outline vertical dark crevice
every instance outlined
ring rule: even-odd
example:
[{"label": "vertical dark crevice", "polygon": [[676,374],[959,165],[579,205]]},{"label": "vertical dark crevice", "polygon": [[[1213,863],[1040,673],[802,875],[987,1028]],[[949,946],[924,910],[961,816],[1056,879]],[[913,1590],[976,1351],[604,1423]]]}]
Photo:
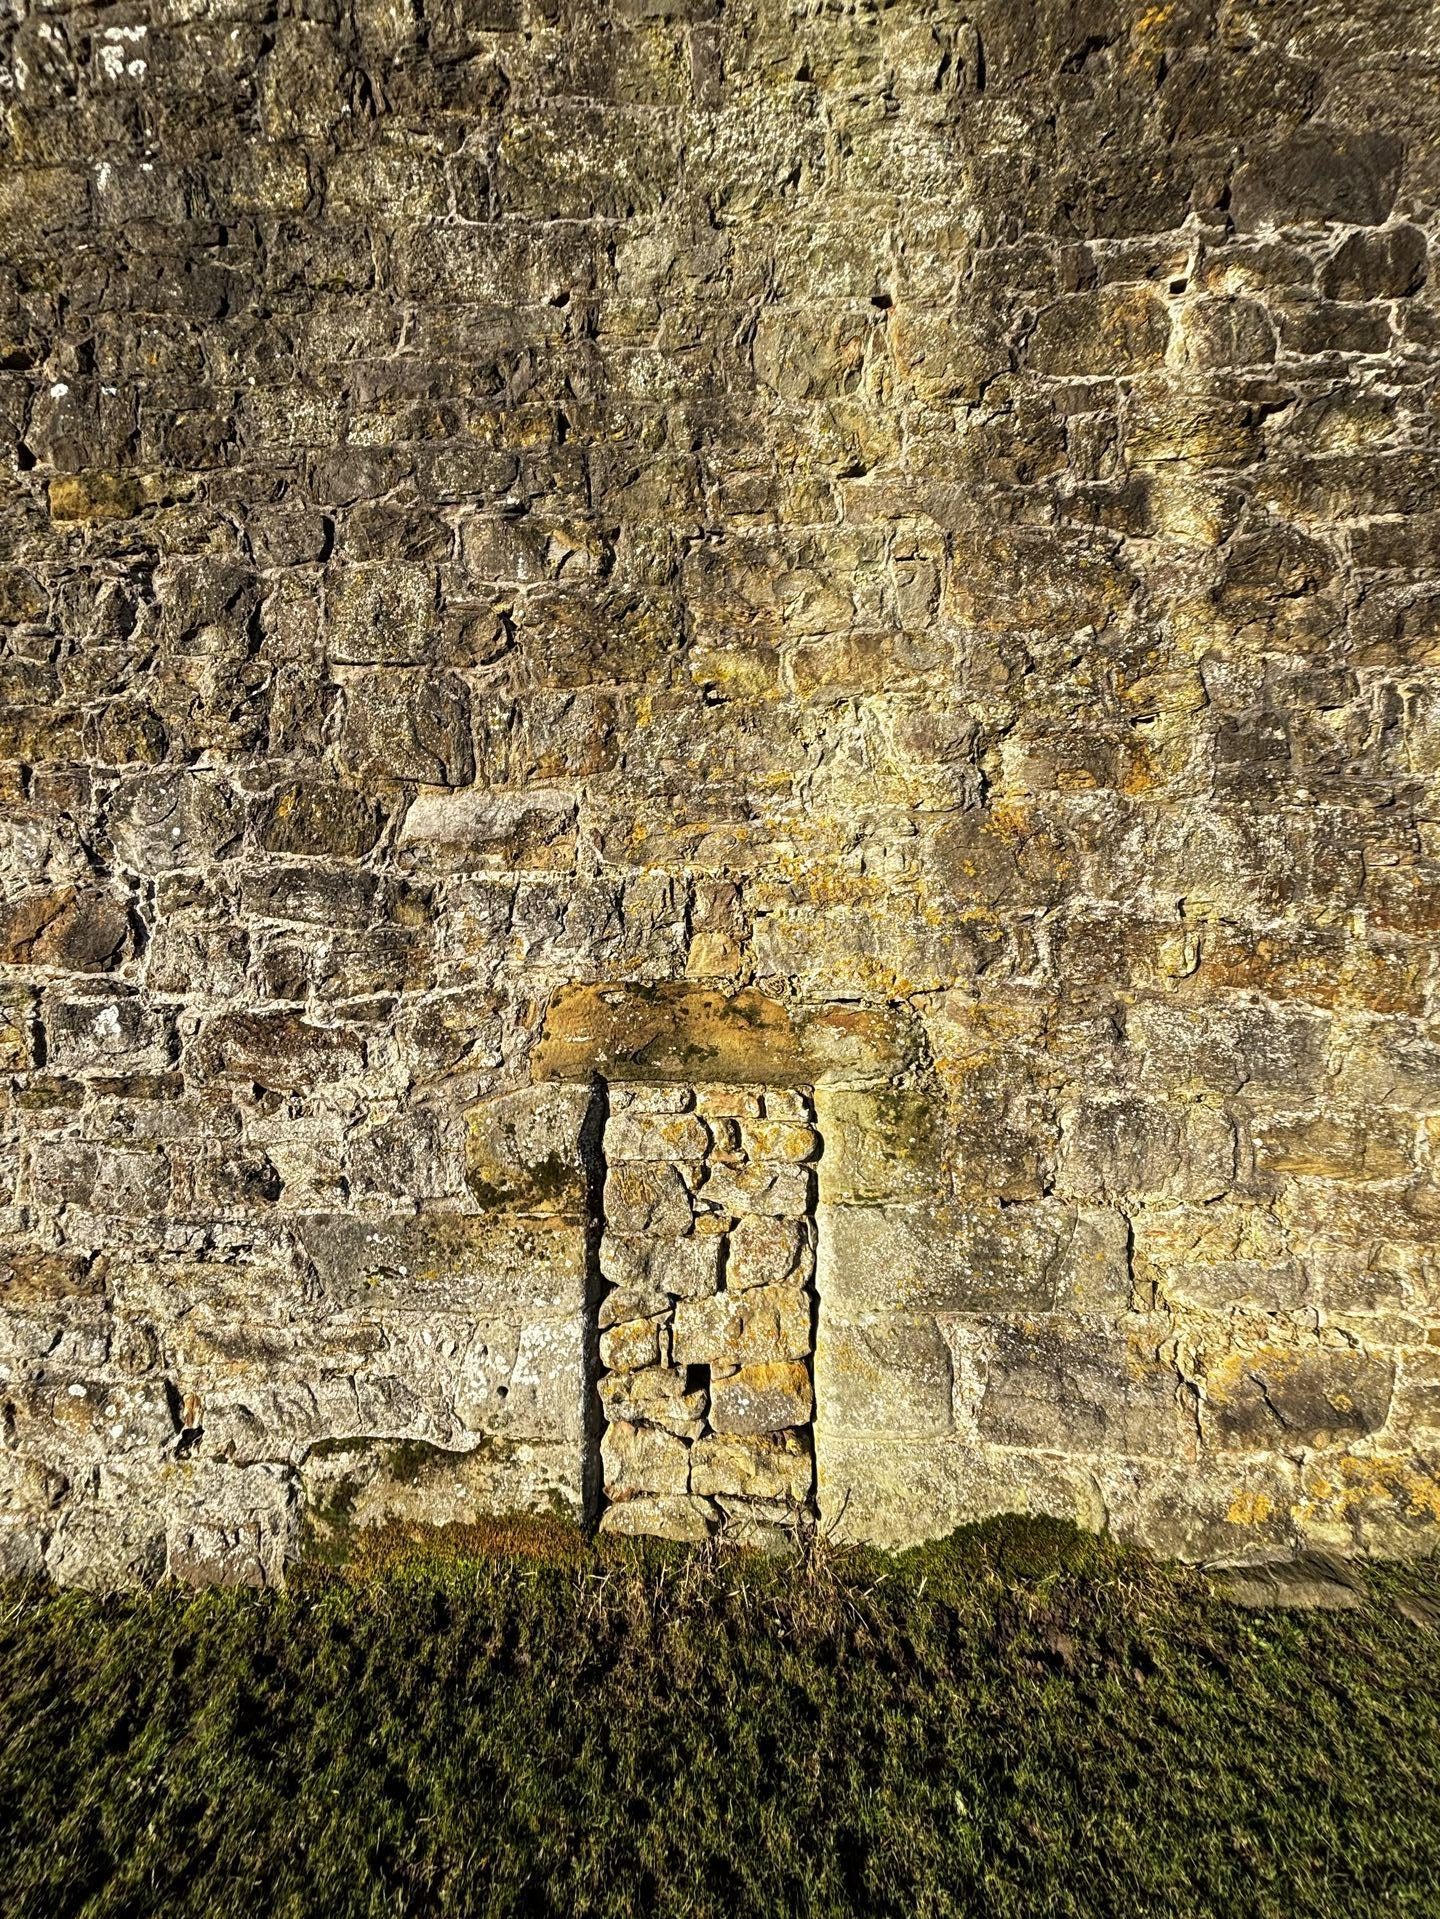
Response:
[{"label": "vertical dark crevice", "polygon": [[804,1433],[810,1455],[810,1487],[805,1516],[812,1532],[819,1524],[818,1458],[816,1440],[818,1407],[815,1376],[820,1328],[819,1245],[820,1223],[820,1162],[824,1155],[825,1143],[819,1125],[819,1112],[814,1087],[804,1089],[807,1122],[811,1128],[816,1142],[814,1154],[808,1170],[808,1188],[805,1230],[807,1235],[810,1267],[808,1284],[810,1329],[809,1348],[806,1364],[810,1377],[811,1419]]},{"label": "vertical dark crevice", "polygon": [[598,1075],[592,1084],[590,1101],[581,1127],[579,1142],[585,1189],[585,1273],[581,1395],[581,1499],[583,1523],[591,1529],[598,1524],[602,1498],[601,1441],[604,1432],[600,1397],[599,1308],[605,1286],[601,1270],[601,1246],[605,1228],[604,1197],[605,1182],[604,1135],[608,1114],[608,1086]]}]

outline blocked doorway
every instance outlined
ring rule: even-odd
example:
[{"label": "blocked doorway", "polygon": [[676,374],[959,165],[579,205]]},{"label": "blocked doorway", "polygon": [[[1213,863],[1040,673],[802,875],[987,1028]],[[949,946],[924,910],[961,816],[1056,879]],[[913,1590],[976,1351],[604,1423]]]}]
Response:
[{"label": "blocked doorway", "polygon": [[597,1319],[601,1528],[695,1542],[722,1530],[767,1541],[805,1531],[814,1521],[815,1165],[822,1149],[809,1089],[616,1081],[606,1088]]}]

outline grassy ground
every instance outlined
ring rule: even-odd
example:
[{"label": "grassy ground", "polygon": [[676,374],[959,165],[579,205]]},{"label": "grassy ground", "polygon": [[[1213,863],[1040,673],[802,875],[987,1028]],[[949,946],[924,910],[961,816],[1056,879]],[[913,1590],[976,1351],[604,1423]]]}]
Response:
[{"label": "grassy ground", "polygon": [[825,1555],[799,1565],[618,1544],[592,1549],[561,1528],[519,1529],[491,1551],[383,1557],[349,1577],[317,1577],[284,1596],[169,1592],[120,1601],[11,1588],[0,1603],[0,1911],[9,1919],[114,1916],[590,1914],[697,1919],[837,1915],[1043,1919],[1051,1915],[1385,1916],[1440,1913],[1440,1635],[1416,1619],[1440,1597],[1440,1569],[1370,1569],[1371,1603],[1351,1613],[1249,1612],[1218,1600],[1200,1577],[1045,1524],[1010,1521],[907,1556]]}]

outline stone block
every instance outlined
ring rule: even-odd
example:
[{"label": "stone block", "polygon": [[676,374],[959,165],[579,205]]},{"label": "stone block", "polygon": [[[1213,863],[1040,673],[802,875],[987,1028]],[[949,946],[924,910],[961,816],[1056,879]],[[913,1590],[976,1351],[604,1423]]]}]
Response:
[{"label": "stone block", "polygon": [[[612,1371],[635,1371],[645,1367],[658,1365],[668,1360],[668,1351],[662,1352],[662,1343],[667,1349],[669,1344],[668,1332],[659,1319],[625,1319],[600,1332],[599,1353],[601,1365]],[[685,1364],[685,1356],[677,1353],[676,1360]]]},{"label": "stone block", "polygon": [[713,1161],[696,1196],[701,1205],[725,1217],[738,1218],[753,1215],[786,1218],[801,1218],[809,1211],[812,1177],[807,1168],[791,1166],[769,1166],[753,1163],[740,1168]]},{"label": "stone block", "polygon": [[767,1118],[738,1124],[740,1150],[748,1159],[778,1166],[806,1164],[818,1156],[820,1141],[813,1127],[790,1120]]},{"label": "stone block", "polygon": [[179,1464],[166,1501],[166,1576],[178,1584],[199,1587],[225,1585],[259,1588],[283,1586],[286,1565],[293,1553],[299,1516],[298,1490],[292,1472],[273,1466],[239,1467],[188,1461]]},{"label": "stone block", "polygon": [[1230,206],[1237,228],[1243,232],[1269,225],[1285,226],[1332,222],[1374,227],[1384,222],[1394,202],[1403,156],[1400,140],[1382,131],[1361,133],[1314,124],[1299,131],[1282,143],[1246,160],[1234,177]]},{"label": "stone block", "polygon": [[1104,1527],[1107,1517],[1106,1499],[1089,1463],[1054,1454],[1034,1457],[976,1444],[973,1438],[850,1436],[819,1427],[816,1432],[817,1504],[826,1535],[839,1543],[868,1542],[897,1551],[947,1534],[959,1526],[1001,1514],[1048,1514],[1093,1531]]},{"label": "stone block", "polygon": [[118,964],[130,946],[131,927],[127,902],[121,897],[96,890],[67,886],[29,891],[0,904],[0,964],[51,967],[78,973],[104,972]]},{"label": "stone block", "polygon": [[671,1163],[636,1162],[610,1166],[607,1172],[604,1191],[604,1206],[607,1229],[623,1235],[647,1235],[676,1241],[690,1230],[692,1219],[691,1195],[678,1169]]},{"label": "stone block", "polygon": [[135,994],[122,998],[88,996],[82,999],[48,997],[42,1012],[48,1044],[48,1062],[56,1072],[76,1074],[162,1071],[171,1064],[174,1041],[170,1013]]},{"label": "stone block", "polygon": [[1378,229],[1354,231],[1343,238],[1320,267],[1319,288],[1325,299],[1348,301],[1388,300],[1408,297],[1417,292],[1427,279],[1428,243],[1424,230],[1405,222]]},{"label": "stone block", "polygon": [[381,810],[372,798],[336,781],[300,778],[283,781],[271,792],[251,804],[248,829],[255,843],[266,852],[283,855],[330,856],[339,859],[359,860],[372,850],[380,834]]},{"label": "stone block", "polygon": [[596,1072],[620,1081],[744,1084],[771,1087],[800,1086],[837,1074],[855,1078],[899,1069],[917,1042],[909,1019],[891,1009],[819,1008],[798,1019],[776,1001],[751,988],[733,992],[663,981],[648,987],[605,985],[565,987],[551,996],[531,1062],[535,1078],[590,1079]]},{"label": "stone block", "polygon": [[657,1537],[678,1543],[699,1544],[712,1535],[720,1523],[719,1511],[706,1499],[688,1496],[630,1497],[606,1507],[600,1518],[600,1530],[607,1534],[637,1537]]},{"label": "stone block", "polygon": [[325,639],[330,656],[335,662],[361,664],[420,664],[432,657],[439,631],[436,577],[432,568],[411,562],[390,562],[332,568],[325,580]]},{"label": "stone block", "polygon": [[513,1218],[438,1210],[407,1216],[372,1218],[349,1214],[300,1215],[293,1227],[327,1300],[340,1310],[376,1310],[389,1306],[423,1309],[442,1306],[478,1313],[579,1312],[584,1292],[585,1234],[583,1223],[552,1216]]},{"label": "stone block", "polygon": [[1063,1121],[1057,1189],[1067,1197],[1097,1201],[1132,1201],[1165,1200],[1200,1202],[1224,1196],[1235,1177],[1235,1134],[1228,1115],[1214,1107],[1112,1097],[1084,1100]]},{"label": "stone block", "polygon": [[692,1113],[649,1113],[632,1109],[612,1114],[605,1131],[605,1153],[608,1161],[697,1161],[704,1158],[710,1147],[710,1135],[703,1122]]},{"label": "stone block", "polygon": [[1171,328],[1168,306],[1159,290],[1145,285],[1108,287],[1067,295],[1040,310],[1026,346],[1026,359],[1037,372],[1070,377],[1116,376],[1151,371],[1163,365]]},{"label": "stone block", "polygon": [[203,866],[227,853],[240,839],[243,829],[243,808],[238,795],[223,774],[187,769],[136,775],[119,786],[109,810],[109,828],[115,847],[127,867],[141,876],[150,877]]},{"label": "stone block", "polygon": [[137,1498],[132,1488],[124,1488],[120,1497],[107,1501],[88,1499],[71,1503],[63,1513],[45,1553],[45,1568],[59,1584],[72,1584],[104,1592],[122,1588],[154,1585],[163,1575],[167,1561],[166,1525],[154,1499]]},{"label": "stone block", "polygon": [[[522,793],[470,791],[462,793],[419,795],[406,811],[398,842],[401,855],[412,868],[428,872],[469,873],[569,870],[575,863],[577,804],[572,795],[541,790]],[[460,779],[440,783],[458,786]]]},{"label": "stone block", "polygon": [[941,1161],[941,1124],[933,1092],[886,1087],[871,1091],[841,1087],[822,1095],[817,1107],[827,1152],[819,1177],[826,1202],[933,1196],[944,1171]]},{"label": "stone block", "polygon": [[487,1515],[528,1510],[580,1512],[579,1451],[573,1443],[557,1444],[516,1439],[482,1441],[468,1446],[442,1446],[432,1441],[366,1435],[314,1447],[300,1469],[306,1544],[321,1544],[332,1557],[343,1557],[372,1528],[398,1525],[408,1528],[471,1524]]},{"label": "stone block", "polygon": [[1105,1331],[1093,1331],[1053,1318],[1002,1326],[976,1339],[983,1380],[974,1414],[981,1438],[1007,1446],[1045,1450],[1070,1455],[1177,1457],[1195,1425],[1189,1396],[1173,1369],[1149,1354],[1139,1342]]},{"label": "stone block", "polygon": [[548,1084],[495,1096],[470,1109],[465,1120],[465,1182],[477,1203],[488,1211],[520,1213],[562,1213],[579,1217],[586,1205],[587,1177],[582,1140],[590,1105],[588,1088]]},{"label": "stone block", "polygon": [[1349,1348],[1321,1348],[1300,1345],[1222,1354],[1206,1367],[1203,1421],[1209,1441],[1223,1450],[1262,1451],[1307,1446],[1342,1445],[1382,1429],[1387,1422],[1395,1383],[1394,1360]]},{"label": "stone block", "polygon": [[804,1359],[811,1350],[811,1300],[802,1289],[782,1286],[760,1287],[734,1294],[725,1291],[708,1298],[679,1300],[674,1312],[673,1351],[677,1365],[702,1364],[736,1368],[773,1360]]},{"label": "stone block", "polygon": [[598,1389],[607,1422],[657,1426],[683,1440],[700,1438],[710,1403],[707,1391],[689,1385],[686,1372],[657,1366],[633,1373],[610,1374],[602,1378]]},{"label": "stone block", "polygon": [[798,1286],[808,1284],[814,1267],[812,1230],[801,1220],[749,1215],[737,1220],[727,1237],[725,1263],[725,1285],[729,1292],[789,1283]]},{"label": "stone block", "polygon": [[35,1062],[35,1045],[37,1034],[35,1018],[38,997],[33,988],[8,985],[0,989],[0,1071],[15,1073],[28,1072]]},{"label": "stone block", "polygon": [[817,1287],[827,1308],[843,1318],[874,1311],[961,1313],[1047,1311],[1064,1302],[1085,1311],[1122,1310],[1129,1303],[1130,1275],[1127,1222],[1121,1212],[1077,1207],[1052,1199],[1010,1206],[958,1205],[823,1206],[819,1215]]},{"label": "stone block", "polygon": [[293,1012],[222,1013],[203,1029],[194,1060],[204,1077],[246,1082],[277,1092],[303,1090],[360,1074],[365,1064],[365,1047],[360,1035],[350,1028],[319,1024]]},{"label": "stone block", "polygon": [[663,1319],[668,1315],[673,1302],[667,1293],[642,1285],[632,1287],[616,1286],[603,1297],[598,1308],[598,1324],[601,1332],[636,1320]]},{"label": "stone block", "polygon": [[690,1454],[690,1485],[695,1494],[782,1502],[793,1507],[803,1505],[811,1493],[813,1469],[808,1441],[795,1431],[751,1435],[714,1433],[697,1440]]},{"label": "stone block", "polygon": [[674,1298],[699,1298],[718,1289],[722,1241],[719,1235],[699,1232],[681,1239],[611,1233],[607,1226],[600,1252],[602,1274],[609,1283],[620,1288],[652,1290]]},{"label": "stone block", "polygon": [[713,1232],[703,1230],[706,1222],[700,1221],[691,1237],[672,1241],[658,1240],[653,1243],[648,1268],[651,1282],[666,1294],[678,1299],[699,1299],[714,1293],[720,1284],[721,1237]]},{"label": "stone block", "polygon": [[601,1446],[605,1494],[608,1499],[627,1499],[638,1494],[680,1496],[689,1492],[691,1450],[680,1438],[653,1427],[617,1422],[608,1426]]},{"label": "stone block", "polygon": [[807,1366],[795,1360],[745,1366],[726,1376],[712,1379],[710,1423],[716,1433],[755,1435],[808,1425],[813,1413],[813,1394]]},{"label": "stone block", "polygon": [[349,682],[340,751],[343,764],[354,777],[363,781],[409,781],[440,787],[465,786],[474,776],[469,694],[464,682],[453,674],[400,668],[360,669]]},{"label": "stone block", "polygon": [[815,1354],[817,1426],[844,1433],[867,1432],[897,1435],[949,1431],[952,1424],[952,1362],[950,1350],[934,1317],[926,1314],[869,1315],[852,1323],[834,1318],[822,1292],[822,1313]]},{"label": "stone block", "polygon": [[11,1392],[13,1444],[22,1455],[71,1478],[79,1469],[133,1454],[158,1460],[167,1453],[177,1437],[178,1425],[164,1379],[146,1377],[125,1379],[80,1375],[46,1367]]}]

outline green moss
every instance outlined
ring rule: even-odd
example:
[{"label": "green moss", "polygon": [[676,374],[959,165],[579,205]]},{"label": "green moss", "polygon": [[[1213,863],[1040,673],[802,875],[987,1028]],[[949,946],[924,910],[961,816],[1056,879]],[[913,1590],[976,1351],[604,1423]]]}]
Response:
[{"label": "green moss", "polygon": [[491,1522],[430,1543],[391,1541],[362,1577],[306,1572],[287,1595],[165,1592],[116,1600],[17,1586],[0,1596],[0,1883],[6,1919],[156,1914],[192,1919],[544,1914],[743,1919],[977,1915],[977,1919],[1374,1919],[1434,1913],[1440,1846],[1433,1757],[1440,1734],[1440,1637],[1415,1622],[1440,1604],[1437,1567],[1369,1569],[1367,1604],[1342,1614],[1253,1613],[1222,1602],[1196,1571],[1167,1566],[1050,1522],[1004,1520],[904,1555],[816,1553],[796,1563],[583,1537],[557,1521]]},{"label": "green moss", "polygon": [[577,1201],[581,1174],[574,1159],[552,1152],[542,1159],[515,1169],[514,1177],[501,1181],[488,1179],[478,1172],[467,1172],[466,1185],[479,1206],[487,1210],[514,1210],[518,1208],[562,1208],[568,1202]]}]

